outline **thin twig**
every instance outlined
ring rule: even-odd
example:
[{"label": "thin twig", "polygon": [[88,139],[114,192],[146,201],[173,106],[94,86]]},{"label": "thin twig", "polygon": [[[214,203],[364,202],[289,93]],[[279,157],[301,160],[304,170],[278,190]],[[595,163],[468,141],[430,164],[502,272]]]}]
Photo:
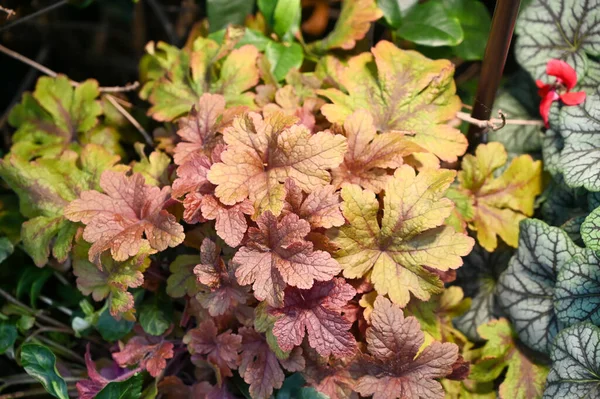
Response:
[{"label": "thin twig", "polygon": [[2,45],[0,45],[0,52],[1,52],[9,56],[35,68],[40,71],[49,76],[53,77],[57,77],[58,75],[57,73],[41,64],[12,50],[9,49]]},{"label": "thin twig", "polygon": [[136,119],[124,108],[118,103],[112,95],[106,94],[105,96],[110,103],[137,129],[144,138],[147,144],[154,145],[151,137]]},{"label": "thin twig", "polygon": [[25,16],[14,21],[8,24],[6,24],[0,27],[0,33],[22,23],[53,10],[68,4],[68,0],[61,0],[56,3],[33,13]]},{"label": "thin twig", "polygon": [[521,125],[540,126],[544,126],[544,122],[540,120],[528,120],[510,119],[506,119],[506,115],[500,110],[498,111],[499,119],[494,118],[489,120],[481,120],[471,117],[468,113],[462,112],[457,112],[456,117],[461,120],[476,126],[483,129],[488,128],[494,131],[498,130],[502,128],[506,125]]},{"label": "thin twig", "polygon": [[147,2],[153,10],[162,25],[164,30],[168,37],[171,44],[177,44],[178,40],[175,31],[171,22],[170,22],[168,17],[165,13],[161,5],[155,0],[147,0]]},{"label": "thin twig", "polygon": [[51,306],[54,306],[55,308],[63,313],[68,316],[71,317],[73,316],[73,312],[69,309],[63,306],[59,305],[56,304],[52,299],[42,295],[40,295],[39,298],[42,301]]},{"label": "thin twig", "polygon": [[110,93],[127,92],[136,90],[140,85],[139,81],[134,81],[136,82],[126,84],[125,86],[104,87],[100,87],[99,90],[102,92],[106,93]]},{"label": "thin twig", "polygon": [[8,20],[11,16],[16,14],[14,10],[0,6],[0,11],[2,11],[6,13],[7,14],[6,19]]},{"label": "thin twig", "polygon": [[47,323],[60,327],[69,328],[69,326],[54,319],[46,316],[42,314],[42,311],[36,311],[15,298],[7,292],[0,288],[0,296],[4,297],[8,301],[14,304],[21,307],[29,312],[34,316]]}]

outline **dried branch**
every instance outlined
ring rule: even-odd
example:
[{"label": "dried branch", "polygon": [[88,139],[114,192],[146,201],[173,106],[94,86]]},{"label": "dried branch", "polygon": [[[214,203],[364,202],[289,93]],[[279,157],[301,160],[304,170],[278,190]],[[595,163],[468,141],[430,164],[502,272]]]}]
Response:
[{"label": "dried branch", "polygon": [[144,138],[147,144],[154,145],[151,137],[139,123],[125,108],[120,105],[112,95],[106,94],[105,96],[108,101],[137,129]]},{"label": "dried branch", "polygon": [[507,125],[523,125],[544,126],[544,122],[540,120],[529,120],[511,119],[507,119],[505,114],[500,110],[498,110],[499,118],[495,118],[488,120],[481,120],[471,117],[468,113],[462,112],[457,112],[456,117],[461,120],[476,126],[482,129],[490,129],[496,131],[501,129]]},{"label": "dried branch", "polygon": [[68,4],[68,0],[60,0],[60,1],[42,9],[18,19],[11,22],[0,27],[0,32],[5,31],[17,25],[37,17],[46,13],[53,10]]},{"label": "dried branch", "polygon": [[0,6],[0,11],[5,12],[7,14],[6,19],[8,20],[11,16],[16,14],[14,10]]}]

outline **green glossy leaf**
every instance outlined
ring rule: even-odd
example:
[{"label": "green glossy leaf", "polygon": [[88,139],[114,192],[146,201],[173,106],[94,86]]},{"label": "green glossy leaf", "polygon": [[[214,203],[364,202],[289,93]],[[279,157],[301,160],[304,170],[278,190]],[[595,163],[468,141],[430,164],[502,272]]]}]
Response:
[{"label": "green glossy leaf", "polygon": [[418,0],[378,0],[377,3],[378,8],[383,12],[383,16],[388,24],[393,28],[397,28],[401,25],[402,16],[409,11],[409,9],[418,3]]},{"label": "green glossy leaf", "polygon": [[110,382],[96,395],[95,399],[137,399],[141,396],[143,380],[143,375],[139,373],[126,380],[118,382]]},{"label": "green glossy leaf", "polygon": [[548,399],[562,398],[573,399],[595,398],[600,397],[600,329],[588,322],[575,325],[560,332],[556,337],[552,345],[551,356],[553,363],[547,378],[546,387],[543,398]]},{"label": "green glossy leaf", "polygon": [[8,321],[0,320],[0,354],[3,354],[13,346],[16,341],[18,334],[16,326]]},{"label": "green glossy leaf", "polygon": [[26,344],[21,347],[21,363],[25,371],[34,378],[41,383],[48,393],[53,396],[60,399],[69,399],[66,383],[56,368],[56,358],[51,350],[42,345],[36,344]]},{"label": "green glossy leaf", "polygon": [[282,41],[292,41],[295,34],[300,30],[301,12],[301,7],[300,0],[277,0],[273,13],[273,30]]},{"label": "green glossy leaf", "polygon": [[132,330],[135,323],[124,319],[118,321],[111,315],[107,307],[100,315],[95,325],[96,328],[104,340],[111,342],[116,341],[122,338]]},{"label": "green glossy leaf", "polygon": [[488,36],[491,25],[491,18],[488,10],[484,3],[478,0],[444,0],[444,4],[459,21],[463,32],[464,40],[453,49],[454,53],[459,57],[465,60],[482,60],[484,54]]},{"label": "green glossy leaf", "polygon": [[266,47],[265,54],[271,67],[271,72],[277,81],[282,81],[291,69],[301,68],[304,56],[302,47],[298,43],[293,43],[289,45],[286,45],[271,41]]},{"label": "green glossy leaf", "polygon": [[254,0],[208,0],[206,4],[206,10],[209,23],[210,31],[213,32],[223,29],[230,24],[239,25],[243,25],[246,17],[252,14],[254,6]]},{"label": "green glossy leaf", "polygon": [[17,282],[16,291],[17,298],[23,298],[27,294],[29,298],[31,306],[35,308],[38,299],[42,289],[45,284],[52,275],[53,273],[50,268],[45,268],[41,269],[30,265],[25,268],[23,273]]},{"label": "green glossy leaf", "polygon": [[421,45],[432,46],[454,46],[462,42],[464,38],[464,33],[458,18],[450,13],[440,1],[431,1],[417,5],[410,9],[397,32],[403,39],[408,40]]},{"label": "green glossy leaf", "polygon": [[559,228],[549,226],[541,221],[533,219],[526,219],[520,223],[519,243],[517,252],[510,262],[508,268],[500,277],[498,288],[498,299],[499,303],[510,319],[520,339],[530,348],[547,353],[550,345],[559,328],[554,309],[553,296],[558,270],[569,262],[580,250],[573,243],[566,233]]},{"label": "green glossy leaf", "polygon": [[171,299],[165,293],[158,293],[145,302],[141,307],[139,318],[140,324],[146,333],[157,336],[162,335],[169,327],[173,321],[173,311]]},{"label": "green glossy leaf", "polygon": [[13,245],[10,240],[6,237],[0,237],[0,264],[12,254],[14,249]]},{"label": "green glossy leaf", "polygon": [[531,74],[534,79],[541,79],[548,83],[555,78],[546,76],[546,64],[551,59],[560,59],[565,61],[575,69],[579,78],[583,78],[588,69],[588,62],[589,56],[600,56],[600,0],[535,0],[520,14],[516,28],[517,39],[515,48],[518,62]]}]

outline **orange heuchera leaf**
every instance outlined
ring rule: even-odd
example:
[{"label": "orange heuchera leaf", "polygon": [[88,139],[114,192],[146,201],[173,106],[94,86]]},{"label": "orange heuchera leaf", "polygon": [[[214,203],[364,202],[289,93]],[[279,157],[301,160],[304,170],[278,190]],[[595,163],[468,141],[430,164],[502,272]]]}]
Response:
[{"label": "orange heuchera leaf", "polygon": [[174,151],[174,160],[177,165],[182,165],[185,161],[188,155],[195,153],[202,153],[207,156],[210,156],[215,146],[222,141],[222,137],[218,133],[231,124],[233,117],[241,112],[245,108],[239,107],[225,109],[225,98],[221,95],[205,93],[200,98],[197,105],[194,106],[188,115],[179,119],[179,128],[176,133],[181,137],[182,141],[177,144]]},{"label": "orange heuchera leaf", "polygon": [[357,380],[351,374],[348,368],[348,364],[351,359],[339,359],[332,357],[322,357],[310,349],[305,352],[306,367],[302,374],[310,386],[314,387],[317,391],[326,395],[331,399],[358,399],[358,395],[352,391]]},{"label": "orange heuchera leaf", "polygon": [[310,45],[310,49],[319,53],[324,52],[330,49],[339,48],[350,50],[356,45],[356,41],[362,39],[370,29],[371,23],[379,19],[384,13],[378,8],[375,0],[354,0],[352,1],[343,1],[341,12],[333,31],[327,37]]},{"label": "orange heuchera leaf", "polygon": [[206,177],[212,164],[211,160],[206,155],[195,153],[190,153],[186,158],[184,163],[177,168],[177,173],[178,177],[173,183],[173,189],[172,193],[173,197],[178,198],[186,194],[200,191],[204,189],[207,191],[211,191],[212,186]]},{"label": "orange heuchera leaf", "polygon": [[262,107],[263,116],[267,117],[272,114],[281,113],[292,116],[296,116],[301,124],[308,128],[311,132],[315,131],[317,121],[315,116],[326,101],[316,96],[315,90],[319,88],[321,83],[320,81],[313,81],[301,74],[300,73],[295,86],[290,84],[276,90],[273,86],[268,85],[257,87],[257,92],[260,88],[259,96],[256,100],[257,104]]},{"label": "orange heuchera leaf", "polygon": [[[89,252],[89,260],[98,264],[102,252],[109,249],[113,258],[119,262],[139,253],[143,245],[147,244],[153,249],[161,251],[169,247],[174,247],[182,243],[185,237],[182,226],[176,221],[175,217],[162,208],[170,196],[170,187],[159,188],[146,185],[142,174],[134,174],[129,177],[122,173],[106,171],[101,175],[100,186],[105,194],[92,190],[82,192],[79,199],[72,202],[65,208],[64,213],[69,220],[86,224],[82,237],[93,244]],[[142,238],[145,233],[146,239]]]},{"label": "orange heuchera leaf", "polygon": [[189,330],[184,337],[183,341],[188,347],[189,352],[192,354],[192,362],[196,364],[199,362],[206,360],[217,368],[220,374],[219,378],[233,376],[231,369],[236,369],[240,358],[238,353],[241,348],[242,336],[233,333],[229,330],[219,334],[217,328],[212,320],[208,319],[199,324],[196,328]]},{"label": "orange heuchera leaf", "polygon": [[285,203],[283,214],[294,213],[304,220],[310,223],[311,228],[329,228],[343,225],[345,221],[340,209],[340,198],[338,193],[333,186],[329,185],[317,189],[305,197],[301,189],[296,185],[292,179],[288,179],[285,183],[286,194]]},{"label": "orange heuchera leaf", "polygon": [[339,188],[344,183],[353,183],[379,194],[391,176],[387,169],[395,169],[403,165],[403,158],[413,153],[424,150],[408,138],[401,132],[390,132],[378,134],[373,123],[373,118],[366,110],[359,110],[348,116],[344,122],[342,131],[348,141],[348,149],[344,157],[344,161],[339,167],[332,170],[333,185]]},{"label": "orange heuchera leaf", "polygon": [[242,345],[241,360],[239,368],[240,375],[244,378],[244,381],[250,385],[249,389],[251,397],[256,398],[270,398],[274,388],[279,389],[282,385],[285,376],[283,372],[282,367],[291,372],[300,371],[305,368],[305,361],[302,356],[302,348],[296,348],[292,351],[287,359],[283,360],[278,359],[269,346],[264,336],[251,328],[243,327],[239,329],[239,333],[242,337]]},{"label": "orange heuchera leaf", "polygon": [[475,156],[469,154],[465,156],[462,162],[462,169],[457,176],[463,193],[469,198],[472,206],[456,206],[471,229],[477,231],[477,238],[480,245],[491,253],[497,247],[497,235],[510,246],[517,247],[518,242],[519,222],[525,218],[533,215],[535,197],[541,193],[542,189],[541,173],[542,167],[541,161],[534,161],[530,155],[521,155],[513,159],[509,165],[499,177],[494,177],[494,172],[505,165],[507,161],[507,153],[502,144],[495,142],[478,146]]},{"label": "orange heuchera leaf", "polygon": [[371,326],[366,330],[367,348],[370,355],[364,355],[355,367],[361,376],[358,380],[354,389],[363,396],[373,395],[374,399],[412,398],[417,399],[442,399],[446,395],[442,386],[437,380],[452,374],[453,366],[458,359],[458,348],[455,344],[434,342],[427,346],[419,353],[420,349],[424,342],[424,335],[417,320],[413,317],[404,317],[402,310],[380,295],[376,300],[374,309],[371,315]]},{"label": "orange heuchera leaf", "polygon": [[455,93],[456,89],[453,79],[454,66],[447,60],[431,60],[414,51],[401,50],[388,41],[381,41],[368,53],[364,53],[350,59],[347,67],[343,68],[336,76],[345,92],[334,88],[319,90],[318,93],[330,99],[334,103],[325,105],[320,109],[330,122],[341,124],[356,110],[364,109],[370,112],[374,119],[376,129],[382,133],[395,130],[409,131],[415,135],[410,140],[445,161],[456,161],[458,156],[463,154],[467,147],[467,140],[461,132],[447,124],[461,108],[461,101]]},{"label": "orange heuchera leaf", "polygon": [[443,271],[458,268],[463,262],[461,256],[467,256],[474,244],[474,240],[465,234],[457,233],[453,228],[442,225],[454,207],[451,200],[442,197],[454,179],[456,172],[449,170],[424,170],[417,175],[411,167],[403,164],[387,183],[383,200],[383,217],[379,220],[380,205],[374,193],[369,190],[362,190],[358,185],[345,185],[341,192],[343,200],[342,211],[349,224],[328,232],[334,244],[338,246],[335,257],[341,265],[347,278],[361,277],[369,273],[376,290],[381,295],[387,294],[394,303],[405,306],[410,298],[410,293],[422,300],[428,300],[431,294],[441,292],[443,285],[438,275],[426,270],[425,266]]},{"label": "orange heuchera leaf", "polygon": [[341,270],[339,264],[326,251],[313,251],[313,244],[305,239],[310,230],[310,224],[294,214],[289,214],[283,217],[280,222],[271,212],[267,211],[257,219],[258,228],[249,228],[249,240],[247,244],[239,249],[232,261],[239,265],[235,273],[240,284],[244,285],[253,284],[254,296],[259,300],[266,300],[270,306],[279,307],[283,305],[283,297],[286,284],[303,289],[310,289],[315,281],[328,281]]},{"label": "orange heuchera leaf", "polygon": [[231,206],[224,205],[213,195],[206,195],[202,197],[200,206],[201,212],[203,217],[208,220],[215,220],[215,228],[218,236],[225,241],[226,244],[232,247],[236,247],[241,243],[248,226],[245,215],[250,215],[255,211],[252,205],[247,199],[241,202]]},{"label": "orange heuchera leaf", "polygon": [[273,333],[277,338],[280,348],[286,352],[301,344],[307,331],[310,345],[322,356],[328,356],[332,354],[339,357],[350,356],[356,351],[356,342],[354,336],[348,331],[353,323],[341,314],[343,308],[356,293],[353,287],[346,283],[343,278],[336,278],[326,282],[315,282],[312,288],[305,290],[289,287],[285,290],[285,298],[283,308],[269,308],[269,313],[278,317],[273,328]]},{"label": "orange heuchera leaf", "polygon": [[232,265],[226,266],[220,256],[220,251],[214,242],[207,238],[202,241],[201,250],[201,263],[195,266],[193,271],[196,276],[198,281],[206,287],[206,290],[202,290],[196,297],[202,307],[208,310],[209,314],[214,317],[222,315],[239,305],[246,303],[248,295],[248,290],[243,287],[240,287],[235,278],[235,269]]},{"label": "orange heuchera leaf", "polygon": [[166,359],[173,358],[173,344],[169,342],[164,342],[152,343],[146,337],[136,336],[129,340],[120,352],[113,353],[113,358],[121,367],[125,367],[129,365],[134,365],[139,363],[139,366],[147,370],[153,377],[157,377],[166,367]]},{"label": "orange heuchera leaf", "polygon": [[269,210],[278,216],[283,208],[285,193],[282,183],[288,178],[293,178],[299,187],[307,192],[326,185],[331,181],[328,169],[336,167],[341,161],[346,149],[346,139],[342,136],[324,132],[313,134],[305,127],[300,125],[292,125],[297,119],[280,114],[274,114],[264,119],[254,112],[234,119],[233,126],[225,130],[224,138],[229,147],[221,155],[222,162],[213,165],[208,175],[209,180],[217,186],[215,193],[224,205],[232,205],[249,197],[259,211]]}]

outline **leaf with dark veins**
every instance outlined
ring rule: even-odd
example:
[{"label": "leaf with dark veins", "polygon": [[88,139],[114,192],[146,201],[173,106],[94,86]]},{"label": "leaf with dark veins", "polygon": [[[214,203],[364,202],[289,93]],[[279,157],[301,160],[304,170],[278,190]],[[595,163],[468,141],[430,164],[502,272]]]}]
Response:
[{"label": "leaf with dark veins", "polygon": [[345,221],[340,209],[340,196],[333,186],[328,185],[310,192],[307,196],[304,196],[302,191],[295,183],[293,179],[287,179],[284,185],[286,190],[285,204],[282,213],[284,215],[290,212],[294,213],[304,220],[308,221],[313,229],[320,228],[329,228],[343,225]]},{"label": "leaf with dark veins", "polygon": [[559,328],[555,313],[553,299],[558,270],[569,262],[578,253],[578,249],[564,231],[559,228],[548,226],[544,222],[533,219],[527,219],[521,223],[521,228],[517,253],[511,260],[508,269],[501,275],[497,289],[497,297],[500,305],[510,318],[519,337],[527,346],[544,353],[548,352],[551,343]]}]

